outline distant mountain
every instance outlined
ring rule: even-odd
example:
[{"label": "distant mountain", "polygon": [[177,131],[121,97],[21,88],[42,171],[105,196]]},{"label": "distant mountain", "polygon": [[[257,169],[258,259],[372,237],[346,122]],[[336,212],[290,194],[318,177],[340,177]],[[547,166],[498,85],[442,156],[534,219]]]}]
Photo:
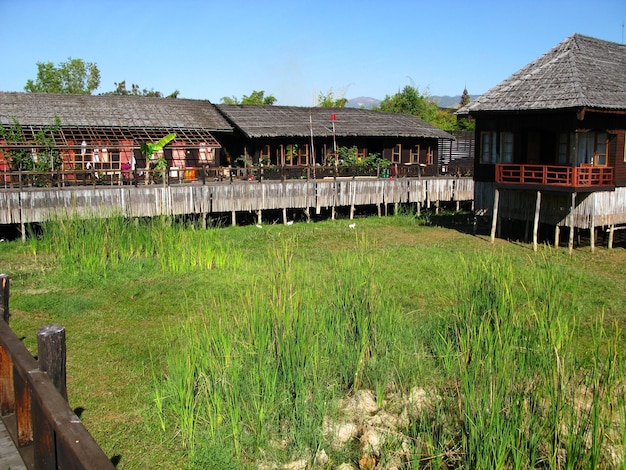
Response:
[{"label": "distant mountain", "polygon": [[[439,107],[444,108],[458,108],[460,105],[461,95],[454,96],[450,96],[444,95],[446,96],[430,96],[434,101],[438,103]],[[473,101],[481,95],[470,95],[470,101]]]},{"label": "distant mountain", "polygon": [[[349,99],[346,104],[346,107],[371,109],[373,105],[379,106],[381,100],[369,97],[358,97]],[[441,108],[458,108],[461,100],[461,95],[453,96],[430,96]],[[470,95],[471,102],[476,99],[481,95]]]},{"label": "distant mountain", "polygon": [[358,97],[347,100],[346,107],[353,108],[360,108],[371,109],[374,105],[378,106],[380,104],[381,100],[369,97]]}]

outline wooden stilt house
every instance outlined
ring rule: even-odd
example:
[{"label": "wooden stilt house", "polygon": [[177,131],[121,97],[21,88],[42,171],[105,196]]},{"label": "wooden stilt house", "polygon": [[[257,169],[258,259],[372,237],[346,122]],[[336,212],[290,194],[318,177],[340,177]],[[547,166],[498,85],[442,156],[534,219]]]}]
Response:
[{"label": "wooden stilt house", "polygon": [[374,153],[391,162],[393,171],[414,171],[416,176],[420,168],[424,174],[433,175],[442,170],[439,164],[439,143],[443,140],[454,140],[453,136],[411,115],[387,113],[355,108],[315,108],[282,106],[216,105],[235,130],[232,135],[220,137],[220,141],[233,163],[238,159],[246,161],[253,165],[261,163],[267,166],[301,168],[309,166],[333,165],[339,148],[356,149],[356,158],[363,159]]},{"label": "wooden stilt house", "polygon": [[542,233],[558,244],[563,233],[568,235],[568,246],[572,248],[576,231],[589,234],[592,250],[598,229],[605,229],[610,247],[615,229],[626,227],[626,46],[578,34],[574,34],[460,110],[458,114],[472,116],[476,122],[476,142],[474,175],[475,185],[475,207],[478,215],[492,215],[491,239],[495,237],[503,225],[532,233],[535,248]]},{"label": "wooden stilt house", "polygon": [[[0,171],[18,170],[10,157],[16,150],[33,147],[33,159],[42,158],[41,149],[37,149],[38,137],[42,132],[52,139],[50,144],[60,155],[60,161],[55,164],[65,170],[80,170],[91,169],[114,174],[130,169],[131,164],[139,168],[146,168],[146,157],[140,152],[141,143],[156,142],[170,133],[176,133],[176,139],[163,150],[169,167],[220,166],[220,145],[213,135],[214,132],[227,133],[233,129],[209,101],[196,100],[119,96],[103,96],[33,93],[0,92],[0,124],[5,130],[5,139],[0,134]],[[54,160],[50,159],[50,166],[46,160],[44,168],[50,171],[56,171]],[[7,139],[6,135],[11,132],[19,132],[20,138]]]}]

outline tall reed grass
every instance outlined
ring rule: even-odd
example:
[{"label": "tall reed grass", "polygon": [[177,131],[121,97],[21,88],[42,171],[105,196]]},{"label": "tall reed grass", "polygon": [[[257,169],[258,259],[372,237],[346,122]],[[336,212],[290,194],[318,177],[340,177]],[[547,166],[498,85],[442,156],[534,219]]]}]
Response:
[{"label": "tall reed grass", "polygon": [[169,217],[161,217],[150,219],[130,219],[122,217],[113,217],[106,219],[91,219],[85,220],[76,218],[56,219],[43,223],[44,238],[30,237],[29,242],[34,252],[42,250],[53,255],[56,264],[73,273],[93,273],[105,277],[111,272],[127,263],[147,262],[156,263],[163,272],[174,274],[181,274],[199,270],[238,266],[242,261],[237,252],[230,250],[230,244],[216,235],[216,229],[202,230],[196,222],[178,222]]},{"label": "tall reed grass", "polygon": [[[510,261],[505,258],[466,259],[458,284],[458,299],[452,307],[453,317],[448,327],[439,334],[435,347],[442,360],[441,365],[453,382],[452,398],[445,413],[454,423],[437,436],[438,445],[435,453],[446,456],[447,463],[466,468],[614,468],[623,464],[624,436],[624,407],[623,398],[624,362],[619,347],[621,333],[617,327],[610,338],[601,319],[593,327],[593,348],[586,354],[576,343],[578,323],[575,298],[584,293],[571,289],[572,280],[549,262],[535,264],[534,276],[523,280],[517,277]],[[433,442],[432,430],[426,425],[415,436],[421,442]],[[454,442],[457,448],[450,447],[448,442]],[[424,454],[433,453],[433,447]]]},{"label": "tall reed grass", "polygon": [[227,453],[241,465],[269,454],[281,461],[292,455],[311,455],[310,451],[326,446],[322,432],[322,423],[325,416],[332,412],[333,400],[355,389],[393,381],[395,372],[392,331],[399,321],[397,309],[383,301],[373,280],[371,261],[358,250],[333,259],[330,265],[331,271],[316,277],[306,269],[307,264],[294,258],[298,243],[296,238],[288,238],[271,247],[267,255],[267,277],[261,275],[235,305],[218,298],[211,299],[202,313],[190,316],[182,328],[169,330],[169,335],[178,346],[169,357],[167,373],[158,392],[164,411],[180,430],[183,442],[193,453],[197,465],[214,463],[206,460],[227,449]]}]

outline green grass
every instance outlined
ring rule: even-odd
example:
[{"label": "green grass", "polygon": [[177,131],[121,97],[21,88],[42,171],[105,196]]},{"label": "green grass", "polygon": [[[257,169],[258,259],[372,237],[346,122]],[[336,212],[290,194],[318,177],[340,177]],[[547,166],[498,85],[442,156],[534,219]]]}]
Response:
[{"label": "green grass", "polygon": [[163,218],[152,220],[65,221],[46,224],[43,238],[0,244],[0,271],[12,275],[11,325],[33,352],[36,347],[36,329],[44,323],[61,323],[67,330],[69,405],[85,409],[80,417],[109,456],[119,455],[119,468],[256,468],[259,462],[284,463],[323,448],[335,463],[360,459],[356,448],[332,449],[322,431],[323,419],[336,413],[337,400],[359,389],[373,390],[381,404],[389,392],[424,386],[436,390],[440,400],[401,431],[412,447],[405,468],[438,468],[438,464],[467,468],[515,467],[609,468],[604,449],[624,444],[623,359],[626,301],[625,250],[556,250],[544,246],[536,253],[528,246],[472,236],[456,230],[424,225],[423,220],[405,212],[395,217],[358,219],[354,230],[343,220],[306,224],[201,229],[196,225]]}]

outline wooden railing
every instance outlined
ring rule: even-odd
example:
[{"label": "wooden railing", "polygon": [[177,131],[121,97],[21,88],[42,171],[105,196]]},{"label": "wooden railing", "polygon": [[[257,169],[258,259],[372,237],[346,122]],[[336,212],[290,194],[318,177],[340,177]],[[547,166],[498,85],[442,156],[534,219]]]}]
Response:
[{"label": "wooden railing", "polygon": [[576,188],[593,187],[614,186],[613,167],[604,167],[582,166],[577,167],[546,165],[516,164],[498,164],[496,167],[496,183],[515,184],[539,185],[571,187]]},{"label": "wooden railing", "polygon": [[92,169],[60,170],[44,172],[26,171],[0,171],[0,188],[11,189],[40,188],[44,187],[55,188],[82,186],[100,187],[104,186],[141,185],[159,184],[170,185],[192,182],[199,182],[203,184],[216,181],[261,180],[316,179],[338,177],[394,177],[445,176],[454,175],[472,176],[467,168],[459,168],[452,163],[444,166],[430,165],[430,166],[394,164],[386,168],[342,165],[338,166],[289,166],[281,167],[275,166],[243,168],[239,167],[215,167],[207,166],[176,168],[170,168],[164,172],[160,170],[148,170],[140,168],[133,170],[103,169]]},{"label": "wooden railing", "polygon": [[[114,469],[113,465],[71,409],[66,399],[64,369],[64,328],[61,345],[58,341],[60,329],[55,325],[47,325],[38,332],[39,353],[37,362],[9,326],[9,276],[0,273],[0,370],[0,410],[4,423],[14,438],[23,460],[29,470],[86,469]],[[61,365],[57,355],[51,352],[63,350]],[[51,342],[41,337],[50,337],[50,331],[55,339]]]}]

